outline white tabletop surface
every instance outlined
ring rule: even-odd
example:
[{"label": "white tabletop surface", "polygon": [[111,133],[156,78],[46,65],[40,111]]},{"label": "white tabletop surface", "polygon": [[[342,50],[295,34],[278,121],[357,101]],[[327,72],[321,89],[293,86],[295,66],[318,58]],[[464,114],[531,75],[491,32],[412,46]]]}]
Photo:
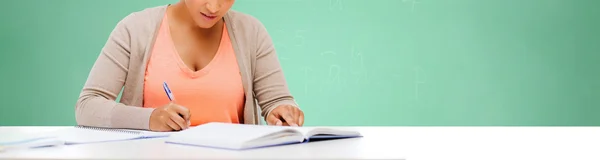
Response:
[{"label": "white tabletop surface", "polygon": [[[407,159],[411,160],[448,159],[457,159],[464,160],[468,159],[507,160],[515,159],[532,160],[600,160],[600,128],[596,127],[351,127],[359,130],[365,137],[359,138],[325,141],[240,151],[225,150],[168,144],[164,143],[163,139],[149,139],[129,141],[86,144],[0,152],[0,159],[202,159],[206,158],[247,159],[333,159]],[[31,133],[41,131],[49,131],[62,128],[60,127],[0,127],[0,135],[19,133]]]}]

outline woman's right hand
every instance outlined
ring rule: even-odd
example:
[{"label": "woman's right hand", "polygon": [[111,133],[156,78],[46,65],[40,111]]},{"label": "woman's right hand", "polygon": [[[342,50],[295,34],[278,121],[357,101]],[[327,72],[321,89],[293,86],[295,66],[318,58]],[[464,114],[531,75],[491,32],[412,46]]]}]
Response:
[{"label": "woman's right hand", "polygon": [[169,104],[155,109],[151,114],[149,124],[149,129],[153,131],[162,131],[160,132],[169,131],[177,131],[189,128],[191,115],[188,108],[178,105],[174,103],[169,103]]}]

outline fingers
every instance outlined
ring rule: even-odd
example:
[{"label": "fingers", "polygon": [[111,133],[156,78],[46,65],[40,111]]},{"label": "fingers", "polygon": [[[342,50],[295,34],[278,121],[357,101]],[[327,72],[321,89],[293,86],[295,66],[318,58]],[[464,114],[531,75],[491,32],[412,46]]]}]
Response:
[{"label": "fingers", "polygon": [[267,118],[267,122],[269,125],[273,125],[280,126],[282,125],[282,121],[278,118],[279,117],[275,115],[277,114],[272,112],[271,113]]},{"label": "fingers", "polygon": [[185,121],[189,121],[191,116],[189,109],[185,107],[175,104],[173,104],[172,107],[175,112],[182,116]]},{"label": "fingers", "polygon": [[298,113],[298,120],[299,126],[303,126],[304,120],[304,113],[303,112],[299,110],[297,113]]},{"label": "fingers", "polygon": [[179,128],[183,129],[187,129],[188,127],[187,122],[180,116],[175,112],[171,112],[169,113],[170,115],[170,120],[171,120],[176,123],[179,127]]},{"label": "fingers", "polygon": [[293,112],[292,114],[296,120],[295,122],[298,126],[302,126],[303,125],[304,117],[303,112],[299,109],[295,107],[291,107],[291,109]]},{"label": "fingers", "polygon": [[278,125],[280,124],[286,126],[302,126],[304,123],[304,113],[296,107],[292,106],[280,106],[278,107],[272,111],[267,119],[268,124],[273,125]]},{"label": "fingers", "polygon": [[171,128],[176,131],[181,130],[181,128],[173,121],[169,119],[167,119],[165,120],[167,125]]},{"label": "fingers", "polygon": [[282,116],[282,117],[285,121],[286,122],[290,125],[288,126],[298,126],[297,121],[298,121],[297,118],[299,118],[291,115],[293,114],[289,111],[285,113]]},{"label": "fingers", "polygon": [[180,130],[189,128],[191,115],[189,109],[171,102],[171,103],[165,105],[154,110],[150,116],[149,125],[150,130],[155,131],[167,131]]}]

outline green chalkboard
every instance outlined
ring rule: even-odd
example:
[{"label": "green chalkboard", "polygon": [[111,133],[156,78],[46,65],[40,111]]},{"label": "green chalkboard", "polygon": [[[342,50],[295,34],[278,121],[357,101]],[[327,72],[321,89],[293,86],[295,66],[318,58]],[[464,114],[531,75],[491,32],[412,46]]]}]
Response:
[{"label": "green chalkboard", "polygon": [[[253,15],[263,22],[272,36],[291,90],[306,114],[306,125],[600,125],[600,9],[600,1],[585,0],[326,0],[237,0],[233,9]],[[177,2],[164,0],[75,0],[23,1],[11,0],[3,3],[0,45],[1,97],[0,125],[73,125],[75,103],[89,71],[114,25],[127,14],[149,7]]]}]

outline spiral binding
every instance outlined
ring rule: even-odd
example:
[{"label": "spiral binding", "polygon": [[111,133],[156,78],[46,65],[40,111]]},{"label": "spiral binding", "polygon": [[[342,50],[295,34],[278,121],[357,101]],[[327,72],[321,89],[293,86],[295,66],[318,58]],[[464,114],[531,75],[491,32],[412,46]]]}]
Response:
[{"label": "spiral binding", "polygon": [[123,133],[136,134],[140,134],[142,133],[138,131],[128,130],[119,129],[107,128],[98,127],[84,126],[76,126],[77,128],[88,129],[96,130],[100,131],[117,132]]}]

